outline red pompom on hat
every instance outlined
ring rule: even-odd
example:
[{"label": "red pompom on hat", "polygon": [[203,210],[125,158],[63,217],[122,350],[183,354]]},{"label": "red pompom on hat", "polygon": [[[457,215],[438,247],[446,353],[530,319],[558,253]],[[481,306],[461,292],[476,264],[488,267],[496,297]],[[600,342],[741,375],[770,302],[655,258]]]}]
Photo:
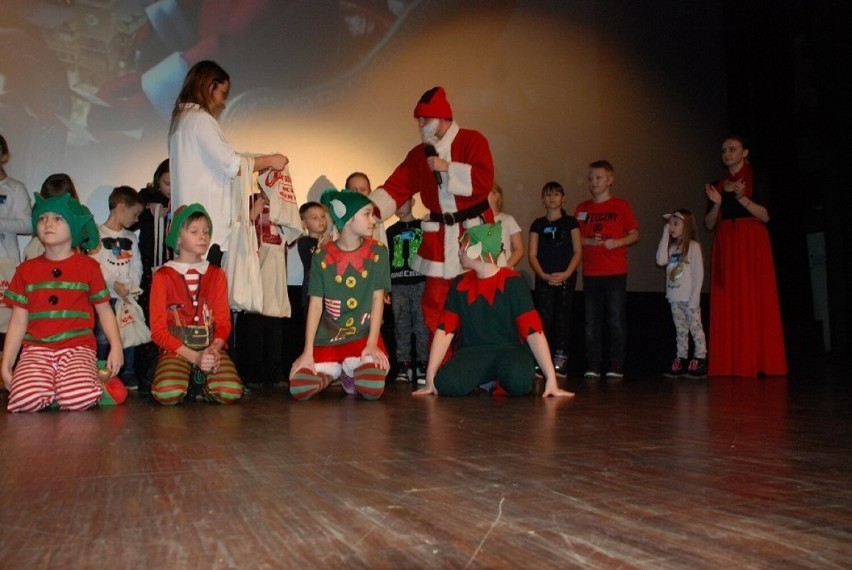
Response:
[{"label": "red pompom on hat", "polygon": [[423,94],[417,104],[414,110],[414,118],[436,118],[450,120],[453,118],[452,110],[446,96],[445,90],[441,86],[437,86],[430,89]]}]

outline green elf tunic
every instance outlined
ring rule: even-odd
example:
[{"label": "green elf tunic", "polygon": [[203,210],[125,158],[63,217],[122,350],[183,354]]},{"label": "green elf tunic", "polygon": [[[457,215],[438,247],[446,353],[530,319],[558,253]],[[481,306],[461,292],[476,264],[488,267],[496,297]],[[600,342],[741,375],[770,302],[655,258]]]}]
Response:
[{"label": "green elf tunic", "polygon": [[[371,317],[373,293],[378,290],[389,291],[391,286],[388,252],[384,245],[372,239],[366,238],[358,249],[348,252],[341,249],[332,241],[316,251],[313,257],[308,292],[310,296],[323,298],[323,309],[314,344],[314,359],[316,363],[329,362],[341,363],[345,357],[359,357],[368,339]],[[378,345],[381,350],[386,351],[380,336]]]},{"label": "green elf tunic", "polygon": [[535,379],[535,361],[525,339],[531,334],[543,332],[542,323],[525,280],[516,270],[500,268],[496,275],[481,280],[473,271],[462,273],[453,282],[437,327],[454,336],[455,353],[436,373],[435,386],[440,396],[457,396],[469,394],[479,386],[495,380],[511,395],[525,395],[532,392]]}]

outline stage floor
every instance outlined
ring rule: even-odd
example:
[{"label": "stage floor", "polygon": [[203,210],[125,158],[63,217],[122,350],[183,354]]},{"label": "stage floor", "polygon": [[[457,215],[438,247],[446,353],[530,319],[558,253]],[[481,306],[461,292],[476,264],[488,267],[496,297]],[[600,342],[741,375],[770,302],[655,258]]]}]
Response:
[{"label": "stage floor", "polygon": [[491,397],[483,393],[464,398],[412,398],[409,386],[390,383],[381,401],[369,402],[346,396],[337,387],[308,402],[293,402],[283,386],[249,395],[232,407],[198,403],[164,409],[133,393],[125,406],[78,413],[49,412],[32,415],[0,415],[0,565],[4,568],[723,568],[850,568],[852,561],[852,391],[847,373],[771,379],[668,380],[655,377],[629,377],[617,384],[569,379],[566,386],[577,391],[576,400]]}]

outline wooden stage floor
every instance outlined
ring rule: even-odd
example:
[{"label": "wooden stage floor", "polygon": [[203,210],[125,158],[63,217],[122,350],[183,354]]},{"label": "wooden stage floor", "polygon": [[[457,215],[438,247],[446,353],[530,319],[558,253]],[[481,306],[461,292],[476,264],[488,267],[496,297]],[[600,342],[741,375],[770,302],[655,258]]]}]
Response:
[{"label": "wooden stage floor", "polygon": [[481,393],[467,398],[411,398],[408,385],[391,384],[380,402],[359,401],[335,388],[310,402],[294,402],[283,387],[249,395],[232,407],[195,403],[169,410],[133,394],[123,407],[76,413],[49,412],[33,415],[0,415],[0,568],[67,568],[849,568],[852,564],[852,391],[846,372],[780,379],[669,380],[653,377],[629,377],[619,384],[566,382],[578,394],[574,401],[496,398]]}]

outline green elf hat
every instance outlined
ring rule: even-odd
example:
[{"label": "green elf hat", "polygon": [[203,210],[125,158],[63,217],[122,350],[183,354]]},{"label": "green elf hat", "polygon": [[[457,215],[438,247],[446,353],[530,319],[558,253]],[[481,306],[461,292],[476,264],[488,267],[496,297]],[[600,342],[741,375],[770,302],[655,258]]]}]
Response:
[{"label": "green elf hat", "polygon": [[357,212],[366,206],[374,204],[369,198],[356,191],[348,190],[338,190],[331,188],[325,190],[322,194],[320,199],[321,203],[327,207],[334,222],[338,230],[342,230],[347,221],[353,217]]},{"label": "green elf hat", "polygon": [[46,198],[42,198],[40,194],[35,193],[35,203],[32,209],[32,219],[33,227],[37,227],[38,220],[44,213],[54,213],[60,215],[69,226],[71,237],[71,247],[81,246],[87,250],[91,250],[97,247],[99,242],[99,230],[89,209],[69,194]]},{"label": "green elf hat", "polygon": [[461,239],[460,246],[466,256],[470,259],[478,258],[488,263],[496,264],[497,258],[502,250],[502,222],[498,221],[494,223],[478,225],[467,229]]},{"label": "green elf hat", "polygon": [[209,225],[209,229],[212,235],[212,221],[204,206],[199,203],[192,203],[194,204],[184,205],[177,208],[174,213],[169,232],[165,240],[166,245],[176,253],[178,252],[178,241],[180,230],[185,224],[187,220],[192,214],[201,213],[206,217]]}]

